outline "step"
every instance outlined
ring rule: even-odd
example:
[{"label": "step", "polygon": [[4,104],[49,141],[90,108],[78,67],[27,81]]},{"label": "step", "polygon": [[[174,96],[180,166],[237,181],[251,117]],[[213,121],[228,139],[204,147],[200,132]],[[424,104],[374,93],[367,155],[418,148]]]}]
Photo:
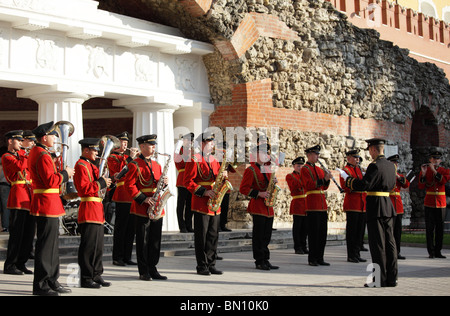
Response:
[{"label": "step", "polygon": [[[194,233],[163,232],[162,236],[161,251],[161,257],[176,256],[184,256],[195,255],[194,237]],[[251,238],[252,232],[250,228],[246,230],[234,230],[231,232],[219,232],[218,253],[240,252],[252,250],[252,243]],[[59,244],[60,260],[64,263],[77,262],[77,258],[80,236],[70,236],[64,235],[59,237]],[[288,249],[293,248],[292,234],[291,229],[278,229],[272,232],[272,237],[269,249]],[[104,261],[112,260],[113,235],[104,235]],[[345,235],[339,234],[329,234],[327,240],[327,245],[340,245],[345,244]],[[6,256],[7,241],[8,235],[0,235],[0,260],[5,260]]]}]

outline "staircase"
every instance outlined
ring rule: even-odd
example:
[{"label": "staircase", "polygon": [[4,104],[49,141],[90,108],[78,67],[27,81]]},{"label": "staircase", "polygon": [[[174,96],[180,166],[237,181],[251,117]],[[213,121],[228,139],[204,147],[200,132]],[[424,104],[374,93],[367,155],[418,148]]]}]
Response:
[{"label": "staircase", "polygon": [[[194,233],[163,232],[162,236],[161,253],[161,257],[176,256],[195,256],[194,239]],[[252,251],[251,229],[243,229],[241,230],[234,230],[231,232],[220,232],[219,236],[218,253]],[[59,239],[60,245],[59,249],[61,263],[72,263],[77,262],[77,256],[80,236],[72,236],[62,235]],[[269,246],[270,249],[293,249],[293,242],[291,229],[278,229],[273,231],[271,242]],[[104,244],[104,261],[108,261],[112,260],[113,235],[105,235]],[[6,252],[9,234],[0,234],[0,261],[6,260]],[[334,235],[328,235],[327,245],[341,245],[345,243],[345,235],[338,234]]]}]

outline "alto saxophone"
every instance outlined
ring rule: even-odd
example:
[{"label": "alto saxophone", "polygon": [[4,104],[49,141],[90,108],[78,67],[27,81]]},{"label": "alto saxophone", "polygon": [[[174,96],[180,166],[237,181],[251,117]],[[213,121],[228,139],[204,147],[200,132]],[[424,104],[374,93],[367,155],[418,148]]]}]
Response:
[{"label": "alto saxophone", "polygon": [[266,191],[269,193],[266,197],[264,201],[265,205],[268,207],[274,207],[275,203],[277,199],[277,196],[281,189],[275,182],[276,177],[275,176],[275,172],[272,172],[267,189]]},{"label": "alto saxophone", "polygon": [[156,188],[156,190],[152,198],[154,202],[153,205],[150,205],[147,211],[150,220],[157,220],[163,217],[163,209],[168,199],[173,195],[168,188],[164,183],[164,178],[167,174],[169,167],[171,159],[171,155],[167,154],[156,153],[160,155],[167,156],[168,158],[164,167],[164,169],[158,182]]},{"label": "alto saxophone", "polygon": [[227,191],[233,189],[231,184],[223,175],[223,173],[229,164],[226,158],[225,154],[218,174],[212,187],[213,192],[215,193],[215,197],[208,200],[207,205],[209,211],[216,212],[220,207],[223,199]]}]

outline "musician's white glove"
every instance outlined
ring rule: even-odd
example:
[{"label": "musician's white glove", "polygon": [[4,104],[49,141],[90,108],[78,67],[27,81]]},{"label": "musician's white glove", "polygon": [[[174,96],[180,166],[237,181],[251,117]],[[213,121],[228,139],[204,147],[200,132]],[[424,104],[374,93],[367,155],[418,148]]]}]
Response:
[{"label": "musician's white glove", "polygon": [[343,170],[338,168],[335,169],[340,173],[341,177],[345,180],[348,178],[348,174]]}]

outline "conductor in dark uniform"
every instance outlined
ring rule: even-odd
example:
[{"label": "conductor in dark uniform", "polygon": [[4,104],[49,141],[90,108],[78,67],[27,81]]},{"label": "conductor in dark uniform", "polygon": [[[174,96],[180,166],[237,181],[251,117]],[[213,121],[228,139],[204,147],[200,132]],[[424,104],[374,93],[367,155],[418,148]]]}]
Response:
[{"label": "conductor in dark uniform", "polygon": [[369,153],[374,160],[368,167],[366,173],[362,179],[347,177],[341,173],[346,180],[346,185],[353,190],[358,191],[367,191],[366,203],[368,236],[372,262],[379,265],[380,275],[379,285],[383,287],[388,286],[392,287],[397,285],[397,276],[398,272],[396,243],[393,232],[394,220],[396,213],[389,195],[389,192],[393,190],[396,184],[396,168],[394,164],[386,159],[384,155],[384,150],[385,140],[378,138],[367,139]]}]

